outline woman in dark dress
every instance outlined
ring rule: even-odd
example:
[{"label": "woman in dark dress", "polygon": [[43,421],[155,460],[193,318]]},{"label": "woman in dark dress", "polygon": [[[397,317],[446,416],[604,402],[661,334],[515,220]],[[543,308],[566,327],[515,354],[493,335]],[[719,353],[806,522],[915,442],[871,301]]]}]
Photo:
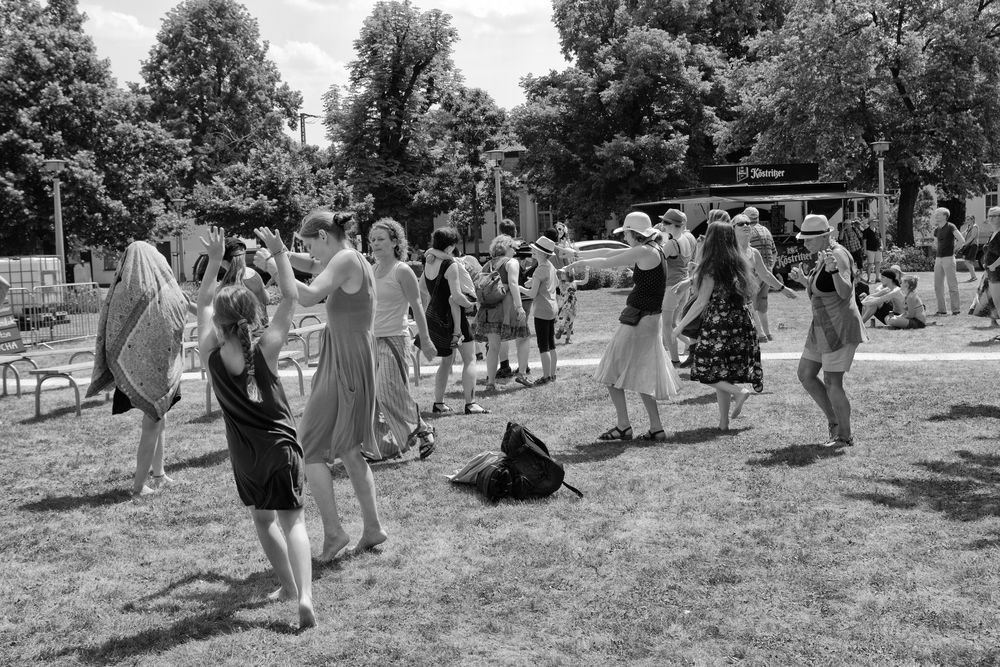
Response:
[{"label": "woman in dark dress", "polygon": [[286,249],[278,236],[265,228],[255,230],[274,258],[282,298],[273,318],[257,343],[250,336],[260,323],[259,301],[248,288],[239,284],[217,290],[217,274],[225,246],[223,231],[213,227],[206,245],[210,261],[198,295],[199,350],[224,416],[228,446],[238,492],[243,503],[250,507],[258,538],[282,586],[270,596],[275,600],[297,600],[300,629],[316,624],[311,595],[311,562],[310,547],[302,510],[304,476],[303,451],[298,442],[294,420],[277,373],[277,358],[286,339],[297,300],[296,286]]}]

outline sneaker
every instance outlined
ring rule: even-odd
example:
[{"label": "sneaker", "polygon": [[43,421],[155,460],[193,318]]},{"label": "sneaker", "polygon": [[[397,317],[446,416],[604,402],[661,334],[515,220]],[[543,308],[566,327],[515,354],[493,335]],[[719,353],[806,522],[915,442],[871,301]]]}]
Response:
[{"label": "sneaker", "polygon": [[961,313],[961,312],[957,310],[952,312],[952,315],[960,315]]},{"label": "sneaker", "polygon": [[495,379],[507,379],[513,377],[514,373],[509,365],[507,366],[501,366],[497,371],[495,375]]},{"label": "sneaker", "polygon": [[536,387],[544,385],[552,381],[552,378],[546,377],[541,377],[534,381],[531,385]]}]

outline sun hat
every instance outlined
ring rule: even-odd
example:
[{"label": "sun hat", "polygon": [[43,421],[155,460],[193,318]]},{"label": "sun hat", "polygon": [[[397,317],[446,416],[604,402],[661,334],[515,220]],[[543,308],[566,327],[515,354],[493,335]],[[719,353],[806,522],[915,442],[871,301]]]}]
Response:
[{"label": "sun hat", "polygon": [[746,217],[752,221],[759,221],[760,214],[757,208],[752,206],[749,206],[744,209],[743,213]]},{"label": "sun hat", "polygon": [[670,224],[685,224],[687,221],[687,216],[680,210],[671,208],[666,211],[659,219],[664,222]]},{"label": "sun hat", "polygon": [[795,237],[800,240],[827,235],[833,231],[826,216],[817,214],[810,214],[805,217],[800,227],[800,231]]},{"label": "sun hat", "polygon": [[640,235],[646,238],[655,234],[657,230],[653,229],[651,221],[647,214],[640,212],[631,212],[625,218],[621,227],[615,229],[613,233],[620,233],[626,231],[631,231]]},{"label": "sun hat", "polygon": [[541,236],[536,241],[529,244],[529,247],[545,254],[551,256],[555,254],[555,249],[556,245],[553,240],[545,236]]}]

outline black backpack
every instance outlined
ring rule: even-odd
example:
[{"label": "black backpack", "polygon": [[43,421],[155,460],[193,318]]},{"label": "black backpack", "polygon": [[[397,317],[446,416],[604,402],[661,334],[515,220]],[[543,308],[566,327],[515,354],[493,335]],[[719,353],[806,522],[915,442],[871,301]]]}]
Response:
[{"label": "black backpack", "polygon": [[564,482],[565,470],[561,464],[552,459],[544,443],[527,428],[519,424],[509,422],[502,441],[501,450],[507,457],[502,463],[506,464],[510,474],[510,496],[517,499],[524,499],[544,497],[552,494],[563,485],[580,497],[584,497],[581,491]]}]

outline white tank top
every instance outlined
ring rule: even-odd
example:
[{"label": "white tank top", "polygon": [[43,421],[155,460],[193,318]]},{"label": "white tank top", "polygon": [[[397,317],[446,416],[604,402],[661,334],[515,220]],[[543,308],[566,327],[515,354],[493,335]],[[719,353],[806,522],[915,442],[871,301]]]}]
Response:
[{"label": "white tank top", "polygon": [[376,308],[374,316],[374,336],[379,337],[386,337],[408,335],[407,318],[409,303],[396,276],[403,266],[401,262],[396,262],[384,277],[375,277],[376,297]]}]

